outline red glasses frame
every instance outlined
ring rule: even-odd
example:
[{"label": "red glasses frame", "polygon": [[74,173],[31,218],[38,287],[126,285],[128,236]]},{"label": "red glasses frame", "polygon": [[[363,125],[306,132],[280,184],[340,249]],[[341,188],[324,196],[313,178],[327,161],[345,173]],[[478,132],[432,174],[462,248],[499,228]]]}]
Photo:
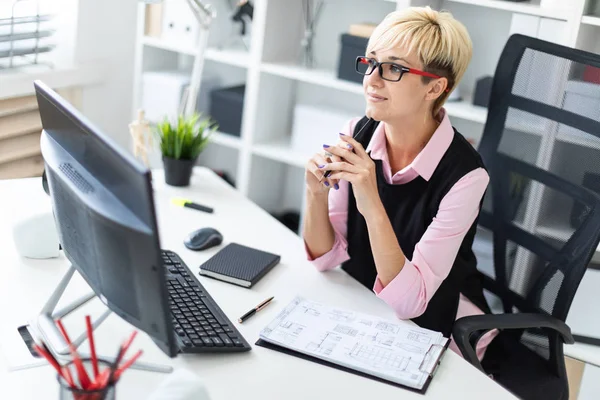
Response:
[{"label": "red glasses frame", "polygon": [[[437,79],[442,77],[438,75],[416,69],[403,66],[399,64],[391,62],[379,62],[373,58],[360,56],[356,58],[356,72],[362,75],[368,75],[372,74],[375,69],[378,69],[381,78],[388,81],[394,82],[398,82],[402,77],[405,73],[410,73],[427,77]],[[399,68],[401,72],[398,79],[388,79],[383,77],[383,70],[382,65],[392,65]],[[368,64],[373,66],[370,72],[366,73],[362,73],[359,69],[359,64]],[[446,88],[446,93],[448,90]]]}]

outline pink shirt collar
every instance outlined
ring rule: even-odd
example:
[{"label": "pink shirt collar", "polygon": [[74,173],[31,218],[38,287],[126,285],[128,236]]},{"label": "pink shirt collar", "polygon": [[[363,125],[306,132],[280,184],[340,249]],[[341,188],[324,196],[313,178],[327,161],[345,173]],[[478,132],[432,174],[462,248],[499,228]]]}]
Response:
[{"label": "pink shirt collar", "polygon": [[415,178],[419,175],[428,182],[443,156],[448,149],[454,137],[454,132],[446,111],[443,107],[438,114],[438,120],[442,119],[440,124],[426,145],[412,162],[407,166],[392,176],[387,149],[387,141],[385,133],[385,123],[380,123],[376,129],[366,150],[370,152],[371,157],[382,161],[383,171],[387,181],[394,184],[405,183]]}]

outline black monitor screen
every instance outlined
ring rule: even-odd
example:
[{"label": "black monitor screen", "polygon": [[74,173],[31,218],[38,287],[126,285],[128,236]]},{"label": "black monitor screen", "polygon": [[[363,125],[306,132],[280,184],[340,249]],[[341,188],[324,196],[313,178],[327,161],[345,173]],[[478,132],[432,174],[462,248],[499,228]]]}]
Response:
[{"label": "black monitor screen", "polygon": [[164,352],[173,357],[177,352],[171,319],[155,215],[150,171],[133,157],[119,148],[66,101],[42,83],[35,81],[35,87],[43,127],[41,146],[52,204],[60,241],[65,255],[105,304],[122,318],[149,334]]}]

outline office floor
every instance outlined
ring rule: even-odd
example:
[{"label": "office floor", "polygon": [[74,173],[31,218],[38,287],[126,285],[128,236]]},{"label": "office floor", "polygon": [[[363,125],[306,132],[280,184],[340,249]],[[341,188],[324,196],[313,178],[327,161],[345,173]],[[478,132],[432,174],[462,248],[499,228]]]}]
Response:
[{"label": "office floor", "polygon": [[583,376],[580,391],[577,400],[597,400],[600,396],[600,367],[590,365],[586,365]]}]

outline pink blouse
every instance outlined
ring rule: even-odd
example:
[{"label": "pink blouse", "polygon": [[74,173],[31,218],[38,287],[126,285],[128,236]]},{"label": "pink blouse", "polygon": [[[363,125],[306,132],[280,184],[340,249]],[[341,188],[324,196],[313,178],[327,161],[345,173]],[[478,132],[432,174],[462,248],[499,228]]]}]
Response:
[{"label": "pink blouse", "polygon": [[[400,273],[385,287],[377,278],[373,288],[376,295],[393,308],[399,319],[411,319],[420,316],[426,309],[429,301],[451,270],[460,246],[465,236],[479,212],[479,205],[489,181],[489,176],[484,169],[478,168],[465,175],[456,183],[442,200],[437,214],[419,242],[416,244],[412,260],[406,259],[405,264]],[[392,175],[387,152],[385,129],[385,123],[379,123],[366,150],[370,152],[371,157],[382,161],[383,171],[386,181],[391,184],[405,184],[419,176],[426,180],[430,179],[434,171],[453,140],[454,132],[446,112],[443,108],[437,116],[442,121],[425,147],[409,165]],[[329,217],[335,233],[335,241],[331,250],[315,260],[306,247],[307,258],[322,272],[334,268],[349,259],[347,248],[347,217],[349,188],[347,181],[340,181],[338,190],[329,190]],[[456,319],[469,315],[484,314],[481,310],[461,294]],[[494,330],[489,332],[480,339],[477,346],[477,355],[481,361],[488,345],[498,332]],[[350,121],[342,133],[352,135],[355,125],[359,118]],[[450,348],[461,355],[452,338]]]}]

